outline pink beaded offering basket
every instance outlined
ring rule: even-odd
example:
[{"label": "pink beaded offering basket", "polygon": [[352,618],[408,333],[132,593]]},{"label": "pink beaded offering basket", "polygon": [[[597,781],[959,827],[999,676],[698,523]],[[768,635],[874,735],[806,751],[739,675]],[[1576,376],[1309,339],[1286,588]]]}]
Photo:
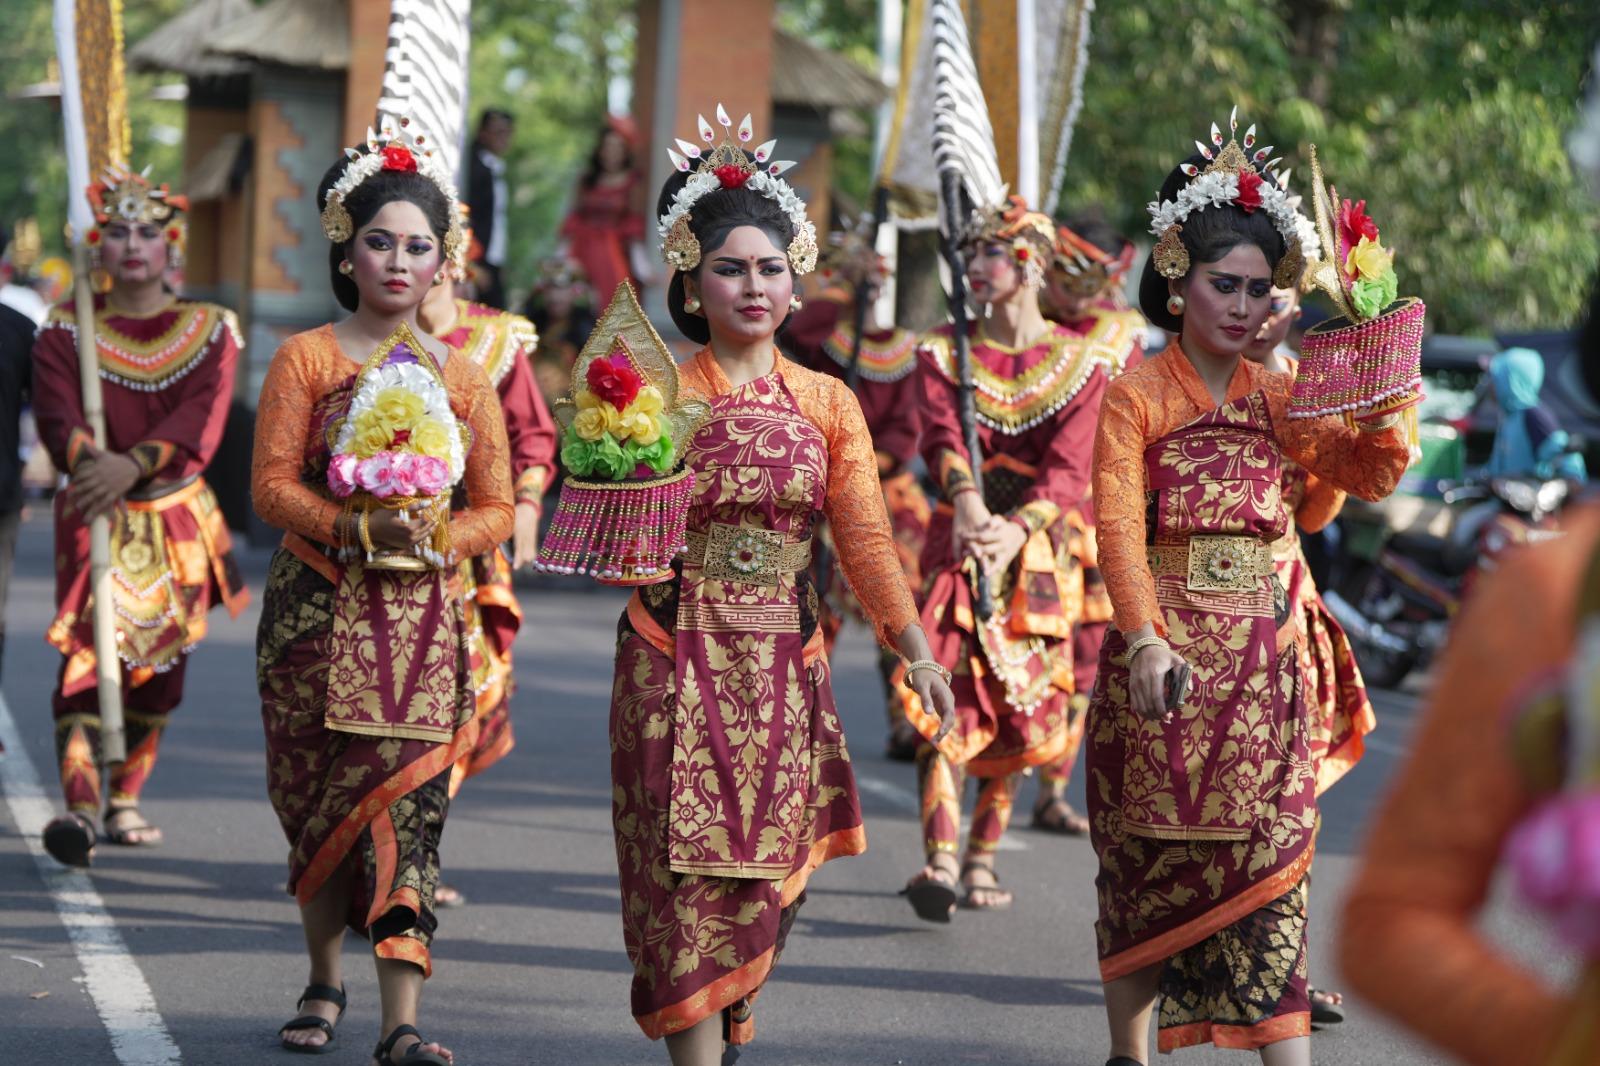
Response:
[{"label": "pink beaded offering basket", "polygon": [[1382,247],[1377,226],[1365,213],[1365,202],[1340,201],[1336,192],[1325,185],[1313,145],[1311,149],[1312,192],[1322,257],[1308,267],[1308,282],[1331,299],[1341,314],[1310,329],[1305,334],[1288,417],[1302,419],[1337,415],[1350,424],[1388,422],[1398,417],[1415,454],[1418,444],[1416,409],[1421,400],[1421,345],[1425,330],[1425,304],[1416,297],[1397,298],[1393,252]]},{"label": "pink beaded offering basket", "polygon": [[671,353],[644,315],[628,282],[621,283],[574,365],[572,394],[557,401],[554,412],[563,428],[561,458],[567,473],[553,521],[542,543],[536,567],[544,572],[587,575],[606,585],[637,586],[670,581],[672,559],[685,548],[687,517],[696,479],[681,460],[690,438],[709,416],[709,407],[701,401],[680,399],[677,369]]}]

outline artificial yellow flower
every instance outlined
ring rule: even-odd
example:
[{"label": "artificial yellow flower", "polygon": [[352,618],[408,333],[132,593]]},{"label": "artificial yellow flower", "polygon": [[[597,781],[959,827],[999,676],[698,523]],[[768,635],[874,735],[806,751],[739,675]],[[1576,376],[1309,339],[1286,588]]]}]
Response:
[{"label": "artificial yellow flower", "polygon": [[1392,267],[1393,252],[1385,249],[1379,243],[1363,236],[1358,244],[1348,254],[1346,265],[1346,273],[1359,275],[1362,280],[1375,281]]},{"label": "artificial yellow flower", "polygon": [[414,393],[400,387],[391,387],[380,390],[374,399],[372,412],[393,431],[410,428],[423,417],[425,410],[423,400]]},{"label": "artificial yellow flower", "polygon": [[660,419],[650,414],[630,408],[630,412],[623,416],[620,437],[630,437],[641,446],[648,446],[656,442],[661,437],[661,426]]},{"label": "artificial yellow flower", "polygon": [[573,421],[573,429],[581,439],[588,441],[598,441],[605,435],[610,421],[605,410],[611,406],[593,395],[585,392],[580,394],[578,398],[579,410]]},{"label": "artificial yellow flower", "polygon": [[379,418],[374,410],[362,413],[356,420],[352,442],[352,451],[361,458],[367,458],[387,448],[393,436],[393,430]]},{"label": "artificial yellow flower", "polygon": [[664,398],[659,388],[653,385],[649,385],[641,388],[624,414],[629,415],[640,413],[652,416],[660,415],[664,409]]},{"label": "artificial yellow flower", "polygon": [[450,453],[450,432],[439,419],[425,418],[415,424],[411,431],[409,442],[411,449],[421,454],[448,460]]}]

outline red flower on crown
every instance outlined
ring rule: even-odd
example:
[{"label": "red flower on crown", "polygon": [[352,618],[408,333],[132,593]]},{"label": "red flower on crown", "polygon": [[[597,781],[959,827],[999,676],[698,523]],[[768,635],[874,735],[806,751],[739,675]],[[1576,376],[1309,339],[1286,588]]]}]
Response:
[{"label": "red flower on crown", "polygon": [[1252,169],[1242,169],[1238,175],[1238,193],[1233,202],[1247,213],[1252,213],[1263,205],[1261,190],[1263,179]]},{"label": "red flower on crown", "polygon": [[590,391],[621,412],[636,398],[642,386],[642,380],[639,374],[631,365],[626,355],[619,353],[608,358],[595,359],[590,365],[586,374],[586,383]]},{"label": "red flower on crown", "polygon": [[713,173],[718,179],[723,188],[733,189],[743,187],[752,176],[750,172],[735,164],[724,164],[714,168]]},{"label": "red flower on crown", "polygon": [[412,172],[417,172],[418,166],[413,153],[405,147],[400,145],[388,145],[382,149],[381,153],[384,160],[382,169],[389,171]]},{"label": "red flower on crown", "polygon": [[1354,248],[1363,237],[1374,242],[1379,241],[1379,230],[1375,223],[1365,212],[1365,200],[1353,202],[1346,200],[1341,202],[1339,214],[1339,236],[1341,244],[1347,248]]}]

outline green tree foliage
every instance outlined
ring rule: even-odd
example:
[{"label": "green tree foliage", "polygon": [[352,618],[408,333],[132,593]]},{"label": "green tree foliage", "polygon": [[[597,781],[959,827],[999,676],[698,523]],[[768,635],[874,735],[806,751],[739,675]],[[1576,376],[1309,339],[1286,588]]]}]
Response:
[{"label": "green tree foliage", "polygon": [[1269,136],[1303,185],[1307,146],[1315,142],[1326,171],[1341,191],[1365,200],[1398,257],[1402,288],[1428,300],[1433,328],[1447,332],[1488,332],[1568,326],[1580,310],[1596,265],[1600,211],[1570,170],[1562,139],[1574,123],[1581,78],[1600,31],[1600,8],[1589,2],[1420,2],[1397,7],[1379,0],[1141,0],[1101,6],[1096,13],[1085,104],[1062,197],[1068,206],[1099,202],[1128,233],[1146,238],[1143,204],[1194,138],[1225,118],[1234,103]]},{"label": "green tree foliage", "polygon": [[[0,144],[6,145],[7,164],[0,167],[0,225],[8,230],[18,218],[37,217],[48,254],[59,254],[64,247],[62,235],[66,217],[67,180],[58,100],[46,98],[14,99],[23,88],[56,79],[51,3],[36,2],[0,3]],[[132,141],[131,164],[136,168],[151,167],[153,178],[170,181],[181,180],[183,103],[152,98],[158,87],[181,83],[181,79],[164,75],[129,75],[128,92]],[[124,36],[132,42],[182,9],[186,0],[145,0],[124,5]]]}]

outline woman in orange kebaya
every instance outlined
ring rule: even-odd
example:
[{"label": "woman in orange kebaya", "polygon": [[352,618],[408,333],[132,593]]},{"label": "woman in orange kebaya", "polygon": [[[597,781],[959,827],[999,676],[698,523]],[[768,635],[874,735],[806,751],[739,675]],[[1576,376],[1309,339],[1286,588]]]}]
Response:
[{"label": "woman in orange kebaya", "polygon": [[1103,406],[1093,462],[1101,567],[1115,611],[1091,705],[1087,765],[1091,838],[1099,863],[1097,937],[1111,1043],[1110,1066],[1141,1066],[1149,1062],[1149,1025],[1158,1004],[1160,1051],[1203,1043],[1259,1051],[1267,1066],[1302,1066],[1310,1061],[1304,881],[1316,818],[1316,785],[1297,641],[1269,548],[1288,523],[1280,497],[1282,458],[1288,455],[1330,482],[1373,499],[1393,490],[1410,455],[1396,415],[1347,426],[1340,418],[1289,420],[1291,380],[1241,358],[1268,314],[1272,287],[1297,284],[1303,263],[1294,213],[1263,151],[1249,157],[1255,129],[1227,143],[1213,127],[1214,147],[1174,168],[1150,208],[1159,242],[1140,284],[1145,316],[1179,337],[1167,349],[1111,383]]}]

